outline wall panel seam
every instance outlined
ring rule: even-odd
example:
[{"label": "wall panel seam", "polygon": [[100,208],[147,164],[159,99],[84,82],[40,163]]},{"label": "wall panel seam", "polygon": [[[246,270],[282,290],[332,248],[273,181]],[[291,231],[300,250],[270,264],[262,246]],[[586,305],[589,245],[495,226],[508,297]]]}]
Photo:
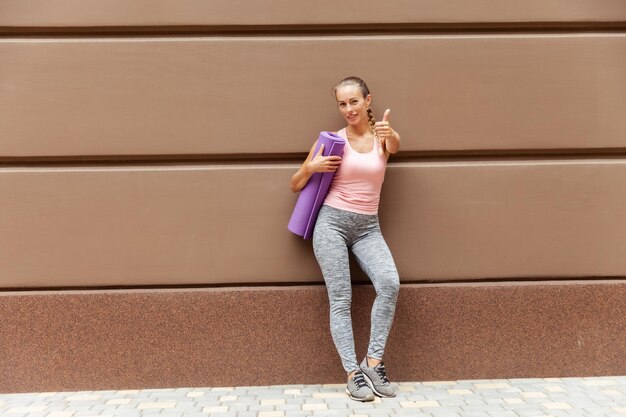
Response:
[{"label": "wall panel seam", "polygon": [[[35,287],[10,287],[0,288],[0,297],[12,293],[61,292],[135,291],[212,290],[280,289],[284,290],[317,287],[324,288],[325,284],[321,281],[307,282],[235,283],[204,284],[155,285],[103,286],[67,286]],[[569,276],[563,277],[551,276],[549,277],[523,277],[501,278],[484,278],[449,280],[405,280],[401,279],[401,286],[439,286],[476,285],[485,284],[489,285],[506,284],[540,285],[545,284],[571,284],[622,283],[626,281],[626,276]],[[351,286],[372,286],[371,282],[359,281],[354,281]]]},{"label": "wall panel seam", "polygon": [[430,24],[417,23],[377,24],[281,25],[234,25],[212,26],[112,26],[90,27],[22,27],[0,26],[0,36],[8,37],[21,36],[46,37],[69,37],[84,36],[88,37],[109,36],[129,37],[148,36],[235,36],[300,36],[307,35],[330,36],[335,35],[400,34],[411,35],[428,34],[451,35],[476,34],[492,35],[503,34],[572,34],[594,32],[603,33],[626,32],[626,21],[615,21],[613,22],[576,22],[492,23],[488,22],[467,24],[452,23]]},{"label": "wall panel seam", "polygon": [[[91,155],[76,156],[6,157],[0,156],[0,168],[25,168],[120,167],[137,166],[141,167],[176,166],[241,166],[288,165],[299,164],[305,159],[307,154],[303,153],[268,154],[210,155],[106,155],[99,156]],[[581,149],[553,150],[459,151],[438,152],[434,151],[407,151],[391,156],[389,164],[409,162],[486,162],[511,161],[515,162],[554,161],[575,161],[596,160],[609,161],[626,159],[626,149],[620,148],[605,149],[585,150]]]}]

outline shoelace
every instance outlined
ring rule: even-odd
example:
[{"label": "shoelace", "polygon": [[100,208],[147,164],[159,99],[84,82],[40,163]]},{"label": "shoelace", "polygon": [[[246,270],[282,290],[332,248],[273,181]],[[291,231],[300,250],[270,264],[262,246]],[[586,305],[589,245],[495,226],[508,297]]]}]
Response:
[{"label": "shoelace", "polygon": [[384,364],[382,362],[374,368],[385,385],[390,383],[386,375],[386,372]]},{"label": "shoelace", "polygon": [[357,387],[357,389],[359,389],[365,386],[367,386],[367,384],[362,373],[360,372],[358,373],[357,373],[353,376],[353,380]]}]

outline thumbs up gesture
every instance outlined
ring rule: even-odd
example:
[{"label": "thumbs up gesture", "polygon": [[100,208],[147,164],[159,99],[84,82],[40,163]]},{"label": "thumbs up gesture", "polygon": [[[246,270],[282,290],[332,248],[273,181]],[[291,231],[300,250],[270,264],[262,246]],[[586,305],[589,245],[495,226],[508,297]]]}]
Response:
[{"label": "thumbs up gesture", "polygon": [[385,145],[388,139],[392,138],[394,134],[394,130],[391,127],[389,121],[390,109],[386,109],[384,113],[382,121],[376,122],[374,128],[375,132],[379,139],[382,148],[386,149]]}]

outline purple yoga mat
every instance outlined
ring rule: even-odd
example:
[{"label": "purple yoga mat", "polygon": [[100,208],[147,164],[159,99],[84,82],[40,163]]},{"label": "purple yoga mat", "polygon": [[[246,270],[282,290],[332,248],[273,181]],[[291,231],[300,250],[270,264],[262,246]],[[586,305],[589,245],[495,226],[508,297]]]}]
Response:
[{"label": "purple yoga mat", "polygon": [[[301,191],[292,214],[288,227],[290,231],[306,239],[311,239],[315,224],[319,211],[326,196],[335,173],[333,172],[326,172],[324,173],[314,173]],[[324,144],[323,156],[336,155],[342,155],[345,144],[345,139],[334,133],[325,131],[320,133],[316,147],[314,151],[314,156],[318,152],[321,144]]]}]

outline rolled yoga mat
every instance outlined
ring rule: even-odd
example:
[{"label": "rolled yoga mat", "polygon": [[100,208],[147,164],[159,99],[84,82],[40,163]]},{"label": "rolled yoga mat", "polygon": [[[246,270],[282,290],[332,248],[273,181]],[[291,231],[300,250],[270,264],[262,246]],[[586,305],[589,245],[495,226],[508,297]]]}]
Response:
[{"label": "rolled yoga mat", "polygon": [[[301,191],[292,214],[288,227],[290,231],[309,240],[312,236],[315,224],[319,211],[326,196],[335,173],[331,172],[318,173],[313,174],[307,183]],[[345,139],[334,133],[325,131],[320,133],[317,144],[314,151],[314,156],[318,152],[321,144],[324,144],[323,156],[338,155],[342,155],[345,144]]]}]

